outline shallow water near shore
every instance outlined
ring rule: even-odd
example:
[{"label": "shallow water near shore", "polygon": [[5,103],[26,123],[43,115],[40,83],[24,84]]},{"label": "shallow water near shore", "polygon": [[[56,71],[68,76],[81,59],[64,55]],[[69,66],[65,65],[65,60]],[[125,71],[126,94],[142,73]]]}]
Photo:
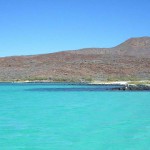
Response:
[{"label": "shallow water near shore", "polygon": [[113,86],[85,85],[76,84],[36,83],[18,84],[4,83],[0,85],[0,149],[5,150],[16,150],[20,149],[25,150],[96,150],[144,150],[150,148],[150,116],[149,118],[150,110],[150,92],[133,92],[113,91],[109,91]]}]

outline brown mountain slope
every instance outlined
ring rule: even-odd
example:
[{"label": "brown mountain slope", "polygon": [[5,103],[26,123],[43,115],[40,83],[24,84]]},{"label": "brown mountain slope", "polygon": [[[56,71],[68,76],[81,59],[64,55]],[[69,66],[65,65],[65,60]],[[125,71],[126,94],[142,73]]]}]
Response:
[{"label": "brown mountain slope", "polygon": [[144,56],[142,57],[146,57],[150,58],[150,37],[143,37],[139,38],[132,38],[119,45],[114,48],[114,50],[119,51],[124,55],[136,56],[140,57]]},{"label": "brown mountain slope", "polygon": [[123,43],[122,43],[119,45],[115,47],[111,48],[91,48],[83,49],[76,51],[71,51],[72,53],[81,54],[103,54],[120,55],[136,56],[143,57],[141,56],[146,57],[150,57],[150,37],[143,37],[139,38],[133,38],[129,39]]},{"label": "brown mountain slope", "polygon": [[150,37],[144,37],[140,38],[132,38],[117,46],[112,48],[103,49],[97,48],[91,48],[73,51],[67,51],[49,54],[29,56],[10,57],[0,58],[0,81],[29,80],[41,80],[46,79],[53,81],[66,81],[64,80],[71,81],[90,81],[91,79],[98,80],[118,79],[118,80],[141,79],[150,79]]}]

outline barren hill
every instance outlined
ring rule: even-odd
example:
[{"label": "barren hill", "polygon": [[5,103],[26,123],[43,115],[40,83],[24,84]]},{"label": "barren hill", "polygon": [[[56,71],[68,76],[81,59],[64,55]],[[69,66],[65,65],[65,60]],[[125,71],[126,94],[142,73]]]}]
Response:
[{"label": "barren hill", "polygon": [[79,81],[102,80],[117,80],[115,79],[122,80],[141,80],[150,79],[150,37],[142,37],[140,38],[132,38],[117,46],[112,48],[90,48],[78,50],[70,51],[66,51],[48,54],[28,56],[6,57],[0,58],[0,80],[3,81],[28,80],[39,80],[62,81]]}]

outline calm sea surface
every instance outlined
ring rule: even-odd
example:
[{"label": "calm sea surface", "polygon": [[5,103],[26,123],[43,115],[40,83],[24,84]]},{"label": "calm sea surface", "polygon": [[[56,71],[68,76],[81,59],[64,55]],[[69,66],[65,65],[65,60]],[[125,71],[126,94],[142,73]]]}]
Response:
[{"label": "calm sea surface", "polygon": [[74,85],[62,84],[1,84],[0,85],[0,150],[146,150],[150,149],[150,92],[130,92],[108,91],[109,86]]}]

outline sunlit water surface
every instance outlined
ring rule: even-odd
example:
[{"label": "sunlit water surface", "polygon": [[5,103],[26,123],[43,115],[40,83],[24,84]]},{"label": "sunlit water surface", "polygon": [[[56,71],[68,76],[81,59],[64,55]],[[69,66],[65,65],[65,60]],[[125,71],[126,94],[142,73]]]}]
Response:
[{"label": "sunlit water surface", "polygon": [[131,92],[109,91],[109,86],[74,85],[68,84],[18,84],[10,84],[0,84],[0,149],[3,150],[74,150],[148,150],[150,147],[150,92]]}]

